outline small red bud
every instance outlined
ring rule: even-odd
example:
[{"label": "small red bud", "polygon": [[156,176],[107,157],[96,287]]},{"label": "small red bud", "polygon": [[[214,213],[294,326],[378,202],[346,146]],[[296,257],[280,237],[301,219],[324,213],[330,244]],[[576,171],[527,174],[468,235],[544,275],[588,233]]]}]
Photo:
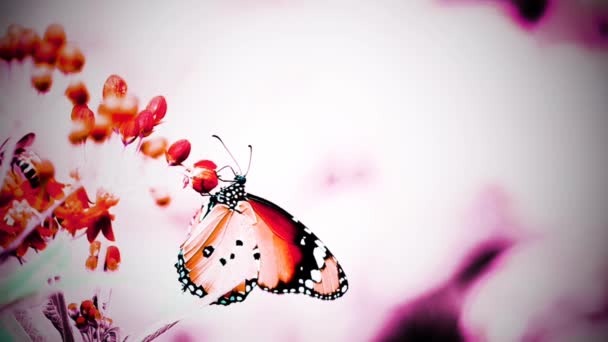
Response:
[{"label": "small red bud", "polygon": [[139,113],[136,118],[137,123],[140,130],[139,134],[141,137],[145,137],[149,136],[152,132],[154,128],[154,123],[155,125],[153,114],[152,112],[146,109]]},{"label": "small red bud", "polygon": [[163,119],[167,111],[167,103],[164,96],[160,95],[151,99],[146,108],[148,111],[152,112],[154,121],[157,124]]},{"label": "small red bud", "polygon": [[189,141],[185,139],[181,139],[173,143],[169,148],[166,153],[166,160],[170,166],[174,166],[179,165],[188,158],[191,150],[191,145]]},{"label": "small red bud", "polygon": [[120,98],[126,96],[128,87],[126,81],[117,75],[110,75],[106,80],[104,84],[103,91],[103,98],[104,100],[109,97],[112,96]]}]

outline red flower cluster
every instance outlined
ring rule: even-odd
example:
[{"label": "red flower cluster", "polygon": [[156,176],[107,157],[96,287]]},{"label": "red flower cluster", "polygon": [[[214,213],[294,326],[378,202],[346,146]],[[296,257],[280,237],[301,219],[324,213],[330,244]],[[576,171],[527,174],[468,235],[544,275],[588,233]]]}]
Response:
[{"label": "red flower cluster", "polygon": [[75,303],[70,303],[67,307],[68,314],[74,322],[76,327],[80,332],[84,341],[103,341],[116,340],[111,338],[111,334],[115,338],[117,334],[113,331],[117,329],[112,326],[113,322],[111,318],[105,316],[98,306],[97,299],[95,296],[92,300],[83,300],[79,306]]},{"label": "red flower cluster", "polygon": [[[162,122],[167,110],[167,104],[165,98],[159,95],[151,99],[145,109],[139,111],[139,102],[136,97],[128,94],[128,87],[126,81],[117,75],[112,75],[105,81],[102,94],[103,100],[97,110],[97,117],[87,105],[89,96],[85,86],[81,83],[70,85],[66,91],[66,95],[74,105],[71,116],[74,127],[68,139],[74,144],[84,143],[89,138],[95,142],[100,143],[105,141],[114,133],[118,133],[124,145],[129,145],[137,139],[142,139],[151,135],[155,127]],[[158,159],[158,153],[149,155]]]},{"label": "red flower cluster", "polygon": [[57,24],[52,24],[48,26],[42,38],[32,28],[25,28],[19,25],[13,24],[8,27],[7,32],[4,36],[0,38],[0,59],[10,63],[14,60],[21,62],[27,57],[31,57],[36,67],[31,80],[33,85],[39,92],[44,93],[48,92],[52,84],[52,74],[55,68],[59,69],[63,74],[71,74],[80,72],[83,68],[85,63],[85,57],[79,48],[67,42],[67,37],[63,27]]},{"label": "red flower cluster", "polygon": [[[184,188],[191,182],[194,190],[201,194],[206,195],[218,185],[219,179],[216,171],[217,167],[215,163],[209,160],[201,160],[193,164],[193,169],[186,168],[188,174],[184,179]],[[183,166],[183,162],[188,158],[191,149],[191,145],[189,141],[184,138],[173,143],[166,152],[166,159],[169,166]]]}]

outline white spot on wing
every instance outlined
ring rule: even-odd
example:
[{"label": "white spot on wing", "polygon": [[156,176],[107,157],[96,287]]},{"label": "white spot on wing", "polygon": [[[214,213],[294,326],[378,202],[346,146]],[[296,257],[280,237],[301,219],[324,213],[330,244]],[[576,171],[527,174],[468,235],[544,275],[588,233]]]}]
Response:
[{"label": "white spot on wing", "polygon": [[313,281],[309,279],[308,278],[305,282],[305,286],[310,289],[314,288],[313,287]]},{"label": "white spot on wing", "polygon": [[321,276],[321,272],[317,269],[313,269],[315,270],[311,270],[311,278],[314,282],[318,283],[321,282],[322,277]]},{"label": "white spot on wing", "polygon": [[323,267],[324,265],[324,259],[326,254],[324,250],[322,248],[318,247],[316,247],[313,251],[313,255],[319,269]]}]

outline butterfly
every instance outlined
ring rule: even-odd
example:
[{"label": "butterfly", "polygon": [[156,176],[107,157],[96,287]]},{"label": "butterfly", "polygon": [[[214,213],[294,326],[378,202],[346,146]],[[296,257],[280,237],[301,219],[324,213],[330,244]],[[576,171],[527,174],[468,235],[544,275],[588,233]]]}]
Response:
[{"label": "butterfly", "polygon": [[[24,178],[28,180],[32,188],[37,188],[40,184],[40,179],[38,175],[37,166],[41,161],[40,157],[35,153],[28,149],[33,143],[36,137],[34,133],[28,133],[21,138],[16,144],[14,154],[11,162],[11,166],[17,166]],[[9,139],[6,139],[0,147],[0,165],[4,158],[4,153],[3,149]]]},{"label": "butterfly", "polygon": [[[282,208],[268,200],[245,191],[246,176],[249,170],[244,174],[235,172],[231,167],[234,177],[229,185],[210,195],[206,212],[202,208],[196,212],[191,222],[189,235],[180,247],[176,267],[183,292],[188,291],[199,298],[212,297],[212,305],[227,305],[243,301],[256,286],[267,292],[278,294],[297,293],[325,300],[332,300],[340,297],[346,293],[349,285],[345,273],[335,257],[317,236],[301,222]],[[214,135],[224,146],[241,172],[240,167],[221,139]],[[251,164],[251,145],[250,150],[249,167]]]}]

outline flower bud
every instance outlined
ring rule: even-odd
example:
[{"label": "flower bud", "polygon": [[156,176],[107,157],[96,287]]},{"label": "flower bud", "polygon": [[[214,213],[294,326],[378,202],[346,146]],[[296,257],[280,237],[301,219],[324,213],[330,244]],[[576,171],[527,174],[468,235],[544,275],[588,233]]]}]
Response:
[{"label": "flower bud", "polygon": [[188,158],[191,150],[191,145],[189,141],[185,139],[181,139],[173,143],[169,148],[166,153],[166,160],[170,166],[174,166],[179,165]]},{"label": "flower bud", "polygon": [[103,87],[103,98],[104,100],[109,97],[112,96],[120,98],[126,96],[128,87],[126,81],[117,75],[110,75],[106,80]]},{"label": "flower bud", "polygon": [[167,111],[167,103],[165,99],[161,94],[151,99],[146,108],[148,111],[152,112],[154,121],[157,124],[163,119]]},{"label": "flower bud", "polygon": [[139,130],[139,137],[145,137],[149,136],[152,132],[155,124],[154,121],[153,113],[147,109],[142,111],[137,115],[136,120],[138,124]]},{"label": "flower bud", "polygon": [[104,267],[104,271],[114,271],[118,269],[121,260],[120,255],[120,253],[118,247],[114,246],[109,246],[107,249]]}]

